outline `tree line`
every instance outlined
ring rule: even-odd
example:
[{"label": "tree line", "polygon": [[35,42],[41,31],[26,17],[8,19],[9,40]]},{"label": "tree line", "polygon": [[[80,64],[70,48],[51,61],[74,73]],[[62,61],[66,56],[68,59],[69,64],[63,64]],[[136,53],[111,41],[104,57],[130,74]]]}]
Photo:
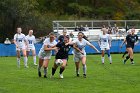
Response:
[{"label": "tree line", "polygon": [[0,0],[0,42],[3,42],[7,37],[11,39],[13,38],[13,36],[16,32],[16,27],[22,27],[25,34],[27,34],[29,29],[33,29],[36,36],[37,37],[43,36],[51,31],[52,31],[52,21],[55,20],[96,20],[112,20],[120,20],[118,19],[125,20],[135,20],[140,19],[140,0]]}]

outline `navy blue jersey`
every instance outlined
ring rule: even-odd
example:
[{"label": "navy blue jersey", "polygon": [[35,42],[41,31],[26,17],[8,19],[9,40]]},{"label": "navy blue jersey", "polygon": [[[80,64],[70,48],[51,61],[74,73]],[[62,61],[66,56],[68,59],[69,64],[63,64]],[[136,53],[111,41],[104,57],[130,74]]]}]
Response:
[{"label": "navy blue jersey", "polygon": [[136,35],[127,35],[126,38],[127,43],[126,46],[127,48],[130,47],[134,48],[135,41],[136,43],[138,39],[138,36]]},{"label": "navy blue jersey", "polygon": [[66,46],[64,42],[60,42],[55,46],[58,47],[58,52],[56,54],[55,58],[58,59],[68,59],[68,54],[72,46],[73,45],[68,45]]}]

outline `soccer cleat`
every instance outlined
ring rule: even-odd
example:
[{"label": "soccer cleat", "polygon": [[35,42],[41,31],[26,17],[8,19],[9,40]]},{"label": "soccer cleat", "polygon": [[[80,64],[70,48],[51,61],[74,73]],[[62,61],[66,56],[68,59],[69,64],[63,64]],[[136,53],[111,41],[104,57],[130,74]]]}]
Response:
[{"label": "soccer cleat", "polygon": [[34,63],[35,66],[38,66],[36,65],[38,64]]},{"label": "soccer cleat", "polygon": [[54,78],[54,75],[51,75],[50,78]]},{"label": "soccer cleat", "polygon": [[131,62],[132,65],[134,65],[134,62]]},{"label": "soccer cleat", "polygon": [[126,64],[126,60],[123,60],[123,63]]},{"label": "soccer cleat", "polygon": [[46,74],[45,76],[44,74],[44,78],[47,78]]},{"label": "soccer cleat", "polygon": [[38,76],[41,77],[41,73],[42,72],[38,71]]},{"label": "soccer cleat", "polygon": [[60,78],[63,79],[64,78],[62,73],[61,75],[60,73]]},{"label": "soccer cleat", "polygon": [[77,78],[78,77],[81,75],[77,74]]},{"label": "soccer cleat", "polygon": [[86,74],[83,74],[83,77],[86,78]]},{"label": "soccer cleat", "polygon": [[29,68],[29,66],[25,66],[25,68]]},{"label": "soccer cleat", "polygon": [[103,62],[102,64],[104,64]]},{"label": "soccer cleat", "polygon": [[111,62],[110,64],[112,64]]}]

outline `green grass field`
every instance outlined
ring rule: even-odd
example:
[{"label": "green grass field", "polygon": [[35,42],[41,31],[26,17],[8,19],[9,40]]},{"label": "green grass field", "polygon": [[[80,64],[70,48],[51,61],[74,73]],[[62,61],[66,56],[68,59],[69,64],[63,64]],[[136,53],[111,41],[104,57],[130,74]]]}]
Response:
[{"label": "green grass field", "polygon": [[[135,54],[135,65],[131,65],[129,60],[125,65],[122,62],[121,54],[113,54],[112,56],[113,60],[113,64],[109,64],[107,56],[106,57],[105,63],[106,64],[102,65],[100,59],[101,59],[100,55],[88,55],[87,58],[87,78],[83,78],[82,75],[82,65],[81,68],[80,73],[81,77],[76,77],[75,74],[75,68],[72,55],[70,56],[67,68],[66,69],[63,74],[64,75],[64,79],[59,79],[59,69],[57,69],[57,71],[53,79],[47,78],[48,79],[44,78],[43,77],[39,78],[37,72],[37,67],[33,65],[32,59],[30,56],[29,61],[29,68],[24,68],[23,64],[23,60],[21,60],[21,67],[20,69],[16,67],[16,57],[0,57],[0,93],[139,93],[140,91],[140,54]],[[53,64],[54,57],[52,57],[52,59],[49,65],[49,76],[50,76],[52,64]],[[43,75],[43,71],[42,69],[42,73]]]}]

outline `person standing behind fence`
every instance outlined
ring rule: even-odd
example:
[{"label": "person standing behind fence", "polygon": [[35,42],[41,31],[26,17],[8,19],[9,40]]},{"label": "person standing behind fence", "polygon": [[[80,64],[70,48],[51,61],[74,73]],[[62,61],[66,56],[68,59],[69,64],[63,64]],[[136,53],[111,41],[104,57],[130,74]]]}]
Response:
[{"label": "person standing behind fence", "polygon": [[17,32],[14,36],[14,43],[16,46],[17,60],[17,65],[20,69],[20,51],[22,51],[24,58],[24,65],[27,69],[28,68],[27,61],[26,49],[27,41],[25,36],[22,32],[21,34],[22,30],[22,29],[23,28],[19,27],[17,28]]},{"label": "person standing behind fence", "polygon": [[29,30],[29,32],[27,36],[26,35],[27,42],[28,40],[27,45],[27,58],[29,56],[29,52],[32,51],[33,61],[34,61],[34,65],[38,65],[36,63],[36,52],[34,44],[36,43],[36,40],[34,35],[33,34],[33,30]]},{"label": "person standing behind fence", "polygon": [[99,41],[98,42],[102,52],[102,56],[101,61],[102,59],[102,64],[104,64],[104,52],[106,51],[111,65],[112,63],[112,59],[110,54],[111,40],[111,36],[110,38],[109,34],[105,34],[107,33],[107,29],[106,28],[102,28],[103,33],[104,34],[99,36]]}]

